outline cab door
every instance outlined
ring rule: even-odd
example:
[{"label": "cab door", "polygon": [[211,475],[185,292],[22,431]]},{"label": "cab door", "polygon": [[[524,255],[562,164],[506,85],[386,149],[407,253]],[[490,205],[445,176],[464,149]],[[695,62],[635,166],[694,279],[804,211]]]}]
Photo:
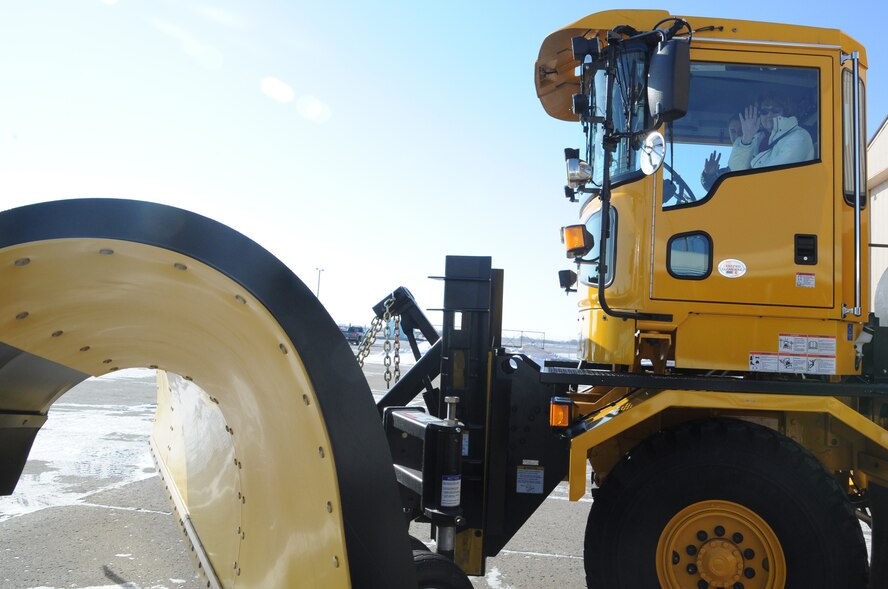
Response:
[{"label": "cab door", "polygon": [[[816,308],[834,308],[834,271],[833,247],[835,238],[833,149],[831,140],[833,125],[833,59],[822,56],[723,50],[696,51],[692,67],[689,113],[664,131],[669,145],[662,173],[663,194],[657,198],[652,225],[654,256],[651,299]],[[762,105],[782,103],[784,108],[768,107],[772,128],[784,132],[772,135],[762,130],[754,140],[755,154],[748,167],[729,165],[735,144],[731,142],[739,114],[748,121],[753,114],[765,125]],[[800,146],[797,150],[781,149],[779,142],[791,140]]]}]

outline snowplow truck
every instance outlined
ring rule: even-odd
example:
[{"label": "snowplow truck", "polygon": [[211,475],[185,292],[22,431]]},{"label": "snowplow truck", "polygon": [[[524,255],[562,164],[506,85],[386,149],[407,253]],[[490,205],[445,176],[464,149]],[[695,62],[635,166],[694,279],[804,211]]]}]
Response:
[{"label": "snowplow truck", "polygon": [[[883,274],[870,301],[870,206],[865,189],[865,50],[838,30],[625,10],[592,14],[546,37],[534,68],[537,93],[547,114],[581,127],[583,145],[566,150],[567,197],[578,204],[578,221],[561,228],[568,268],[559,273],[560,286],[578,299],[580,335],[577,358],[545,357],[503,347],[501,334],[504,275],[488,257],[450,256],[444,265],[443,329],[438,333],[405,288],[384,295],[357,355],[361,359],[382,327],[404,335],[416,363],[376,401],[349,344],[311,290],[280,261],[247,237],[200,215],[156,203],[110,199],[62,200],[0,212],[0,493],[12,494],[35,437],[57,398],[82,380],[133,366],[158,370],[158,399],[151,448],[169,500],[207,587],[413,588],[466,589],[560,483],[568,480],[570,500],[593,497],[583,544],[587,586],[611,589],[888,588],[888,326],[888,278]],[[436,550],[408,535],[412,522],[430,523]]]}]

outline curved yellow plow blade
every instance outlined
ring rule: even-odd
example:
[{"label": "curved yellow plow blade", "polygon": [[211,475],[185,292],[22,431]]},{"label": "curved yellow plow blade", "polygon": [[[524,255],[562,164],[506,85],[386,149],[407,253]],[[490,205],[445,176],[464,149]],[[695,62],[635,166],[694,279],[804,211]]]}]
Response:
[{"label": "curved yellow plow blade", "polygon": [[228,227],[181,209],[135,201],[92,199],[46,203],[0,212],[0,493],[11,494],[35,436],[54,400],[86,377],[129,367],[158,368],[158,409],[151,447],[183,529],[191,540],[210,587],[343,587],[416,588],[415,577],[391,459],[373,400],[365,380],[335,324],[308,288],[269,252]]}]

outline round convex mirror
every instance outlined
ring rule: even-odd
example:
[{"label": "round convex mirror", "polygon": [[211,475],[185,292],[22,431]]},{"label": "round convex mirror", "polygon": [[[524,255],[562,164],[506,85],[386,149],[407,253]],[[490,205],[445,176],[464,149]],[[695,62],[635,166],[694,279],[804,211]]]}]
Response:
[{"label": "round convex mirror", "polygon": [[645,138],[640,155],[640,160],[641,169],[645,175],[651,175],[655,173],[664,161],[665,151],[665,140],[662,134],[657,131],[653,131]]}]

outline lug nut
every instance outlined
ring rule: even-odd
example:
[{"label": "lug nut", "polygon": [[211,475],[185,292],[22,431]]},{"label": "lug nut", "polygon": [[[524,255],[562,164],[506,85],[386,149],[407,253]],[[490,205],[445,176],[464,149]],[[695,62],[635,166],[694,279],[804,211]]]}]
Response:
[{"label": "lug nut", "polygon": [[738,532],[732,535],[732,539],[735,544],[739,544],[743,542],[744,538],[742,534]]},{"label": "lug nut", "polygon": [[721,537],[725,535],[725,529],[723,526],[719,525],[715,527],[714,532],[716,536]]},{"label": "lug nut", "polygon": [[707,540],[708,539],[708,535],[705,531],[701,530],[697,532],[696,536],[698,540],[702,542]]},{"label": "lug nut", "polygon": [[754,569],[748,567],[744,569],[744,576],[749,579],[751,579],[755,577],[756,573]]},{"label": "lug nut", "polygon": [[744,550],[743,555],[746,560],[751,560],[755,558],[755,553],[753,549],[749,548],[748,548]]},{"label": "lug nut", "polygon": [[697,547],[693,545],[689,545],[686,547],[686,551],[688,555],[692,556],[696,555],[698,551]]},{"label": "lug nut", "polygon": [[673,565],[676,565],[680,563],[680,557],[678,553],[674,551],[673,550],[672,557],[672,561]]},{"label": "lug nut", "polygon": [[697,574],[698,570],[697,566],[694,563],[690,564],[686,567],[687,572],[692,575]]},{"label": "lug nut", "polygon": [[709,585],[707,581],[700,579],[697,584],[698,589],[708,589]]}]

